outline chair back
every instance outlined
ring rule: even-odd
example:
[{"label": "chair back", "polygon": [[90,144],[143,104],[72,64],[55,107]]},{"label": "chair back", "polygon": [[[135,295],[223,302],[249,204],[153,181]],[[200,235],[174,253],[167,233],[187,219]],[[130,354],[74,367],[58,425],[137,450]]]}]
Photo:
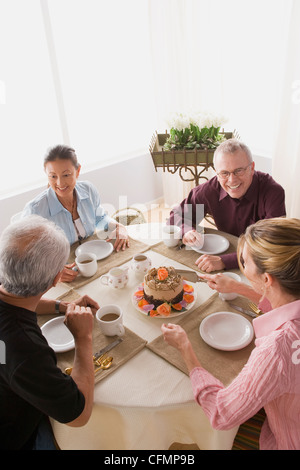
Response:
[{"label": "chair back", "polygon": [[126,226],[129,225],[139,224],[146,223],[146,220],[143,214],[140,210],[133,207],[128,207],[126,208],[117,210],[111,217],[115,219],[118,222]]}]

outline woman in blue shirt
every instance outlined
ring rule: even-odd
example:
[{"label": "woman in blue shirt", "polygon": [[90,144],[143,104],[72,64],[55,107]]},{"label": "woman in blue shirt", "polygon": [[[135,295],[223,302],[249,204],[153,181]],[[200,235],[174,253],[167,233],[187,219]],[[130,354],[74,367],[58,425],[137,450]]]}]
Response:
[{"label": "woman in blue shirt", "polygon": [[[93,234],[96,229],[106,229],[110,231],[110,237],[107,241],[116,239],[114,247],[116,251],[123,250],[129,246],[128,234],[125,227],[109,217],[105,212],[100,203],[100,197],[95,187],[89,182],[85,182],[77,181],[81,167],[77,160],[77,157],[74,149],[63,145],[59,145],[50,150],[44,161],[44,168],[47,175],[49,184],[47,189],[40,194],[33,200],[27,203],[23,211],[22,216],[27,216],[32,214],[36,214],[51,220],[63,229],[71,245],[72,244]],[[64,270],[61,280],[65,282],[70,282],[77,276],[77,272],[70,269],[75,265],[67,265]]]}]

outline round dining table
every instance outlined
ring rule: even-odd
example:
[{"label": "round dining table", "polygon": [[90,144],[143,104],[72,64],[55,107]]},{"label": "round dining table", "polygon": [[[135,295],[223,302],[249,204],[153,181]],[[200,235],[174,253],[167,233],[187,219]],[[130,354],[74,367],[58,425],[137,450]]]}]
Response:
[{"label": "round dining table", "polygon": [[[51,420],[55,437],[59,446],[63,450],[167,450],[173,442],[188,444],[196,443],[200,450],[224,450],[231,449],[238,428],[222,431],[213,429],[202,409],[194,398],[189,376],[147,347],[143,347],[140,351],[102,380],[95,384],[93,412],[90,419],[84,427],[76,428]],[[88,294],[102,306],[112,303],[120,306],[123,312],[124,326],[149,343],[161,336],[161,325],[168,320],[143,314],[134,304],[132,296],[141,282],[131,268],[131,261],[129,260],[121,265],[128,268],[129,276],[128,284],[123,289],[116,289],[103,285],[97,277],[76,290],[79,295]],[[185,265],[176,261],[177,255],[180,251],[179,246],[172,249],[172,258],[154,249],[159,241],[156,236],[148,238],[148,247],[143,253],[152,260],[152,267],[171,266],[180,269],[188,269]],[[194,285],[196,299],[191,311],[195,311],[215,293],[204,282],[199,282]],[[60,284],[47,293],[47,297],[57,298],[69,289],[68,284]],[[145,234],[146,226],[142,228],[137,226],[130,231],[130,236],[138,240],[141,233]],[[170,319],[174,323],[178,323],[189,311]],[[114,356],[114,349],[108,354]]]}]

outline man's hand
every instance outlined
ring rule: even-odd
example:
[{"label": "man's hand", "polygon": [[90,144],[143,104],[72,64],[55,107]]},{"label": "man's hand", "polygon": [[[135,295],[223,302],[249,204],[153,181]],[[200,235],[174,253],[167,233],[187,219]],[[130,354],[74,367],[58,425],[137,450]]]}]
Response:
[{"label": "man's hand", "polygon": [[75,341],[75,353],[73,366],[71,375],[78,387],[85,397],[85,405],[81,414],[74,420],[66,424],[73,427],[83,426],[87,423],[91,415],[93,407],[94,385],[94,370],[93,359],[92,338],[92,334],[94,323],[94,317],[90,307],[79,306],[72,302],[67,307],[65,318],[65,323],[74,337]]},{"label": "man's hand", "polygon": [[75,342],[81,340],[87,341],[92,340],[92,334],[94,322],[94,317],[90,307],[85,307],[77,305],[73,303],[68,304],[65,316],[65,323],[68,328],[74,337]]},{"label": "man's hand", "polygon": [[225,266],[221,258],[221,257],[213,255],[202,255],[197,259],[195,263],[198,267],[200,269],[205,272],[209,272],[226,269],[225,268]]},{"label": "man's hand", "polygon": [[204,239],[203,234],[200,233],[195,230],[191,230],[187,232],[186,232],[183,237],[182,240],[183,243],[188,246],[193,246],[196,248],[202,248],[204,241]]},{"label": "man's hand", "polygon": [[84,307],[89,307],[90,309],[94,316],[100,307],[98,303],[90,297],[87,295],[85,295],[73,302],[76,305]]}]

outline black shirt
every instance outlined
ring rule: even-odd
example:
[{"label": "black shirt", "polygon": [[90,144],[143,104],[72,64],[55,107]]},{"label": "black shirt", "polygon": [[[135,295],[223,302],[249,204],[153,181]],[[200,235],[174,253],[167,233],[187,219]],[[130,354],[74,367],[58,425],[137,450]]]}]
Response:
[{"label": "black shirt", "polygon": [[77,418],[84,409],[85,401],[84,397],[71,377],[65,374],[57,367],[55,353],[49,346],[38,325],[35,312],[10,305],[0,300],[0,340],[4,342],[6,354],[6,364],[0,364],[0,449],[20,449],[25,448],[34,435],[41,418],[45,415],[49,416],[62,423],[67,423]]}]

